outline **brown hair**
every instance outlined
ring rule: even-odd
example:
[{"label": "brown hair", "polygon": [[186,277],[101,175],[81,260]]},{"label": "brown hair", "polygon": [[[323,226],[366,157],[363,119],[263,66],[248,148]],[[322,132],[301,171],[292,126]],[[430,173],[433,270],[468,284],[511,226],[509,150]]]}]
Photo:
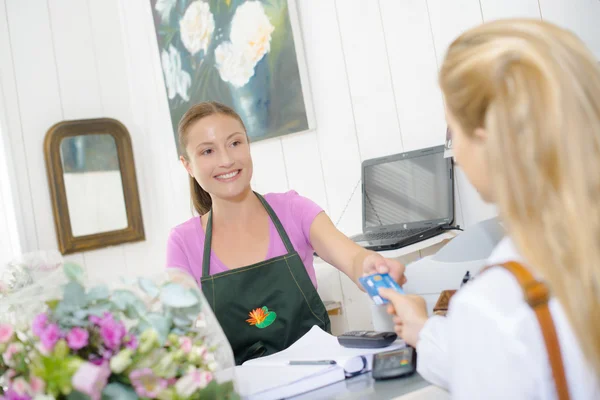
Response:
[{"label": "brown hair", "polygon": [[[218,114],[229,116],[237,120],[242,126],[246,132],[245,126],[240,116],[231,108],[218,102],[211,101],[196,104],[189,109],[182,117],[178,125],[178,133],[179,149],[180,155],[189,162],[189,156],[186,150],[188,134],[189,128],[196,122],[206,117]],[[189,176],[190,193],[192,205],[199,215],[203,215],[211,209],[212,203],[212,199],[209,193],[202,188],[194,177]]]},{"label": "brown hair", "polygon": [[488,134],[486,149],[491,171],[490,178],[499,212],[518,248],[547,284],[564,309],[587,360],[596,373],[600,373],[600,222],[600,134],[600,69],[594,56],[575,35],[552,24],[531,20],[502,20],[487,23],[465,32],[450,47],[440,72],[440,82],[448,111],[453,115],[466,135],[473,136],[476,128],[484,128]]}]

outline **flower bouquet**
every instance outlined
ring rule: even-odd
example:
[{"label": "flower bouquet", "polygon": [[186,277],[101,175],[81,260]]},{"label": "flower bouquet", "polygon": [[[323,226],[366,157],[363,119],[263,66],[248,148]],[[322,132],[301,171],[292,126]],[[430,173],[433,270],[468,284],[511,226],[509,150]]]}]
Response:
[{"label": "flower bouquet", "polygon": [[68,280],[59,298],[46,301],[42,312],[38,313],[27,326],[6,321],[16,319],[0,315],[0,398],[12,400],[89,399],[154,399],[169,400],[192,399],[238,399],[233,382],[233,355],[223,333],[200,291],[169,281],[159,284],[148,278],[137,279],[135,286],[111,290],[106,286],[97,286],[87,290],[83,284],[83,270],[75,264],[65,264],[63,268]]}]

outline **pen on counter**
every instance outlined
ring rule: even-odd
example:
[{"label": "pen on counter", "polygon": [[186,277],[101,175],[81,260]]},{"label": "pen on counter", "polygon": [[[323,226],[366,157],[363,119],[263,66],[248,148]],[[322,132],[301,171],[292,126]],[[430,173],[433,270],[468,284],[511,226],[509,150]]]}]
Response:
[{"label": "pen on counter", "polygon": [[470,280],[470,273],[471,272],[467,271],[463,278],[461,283],[460,286],[461,287],[465,284]]},{"label": "pen on counter", "polygon": [[336,364],[336,360],[317,360],[313,361],[307,360],[300,360],[296,361],[289,361],[289,366],[296,365],[332,365]]}]

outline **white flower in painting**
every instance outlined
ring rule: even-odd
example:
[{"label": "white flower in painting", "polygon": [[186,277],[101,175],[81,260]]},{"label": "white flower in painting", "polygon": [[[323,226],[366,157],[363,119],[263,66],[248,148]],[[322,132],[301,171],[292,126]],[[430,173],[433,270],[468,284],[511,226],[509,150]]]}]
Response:
[{"label": "white flower in painting", "polygon": [[177,94],[185,101],[189,101],[189,96],[188,91],[191,85],[191,77],[188,72],[184,71],[182,68],[180,54],[174,46],[170,45],[169,46],[168,52],[163,49],[161,55],[162,66],[169,99],[174,99]]},{"label": "white flower in painting", "polygon": [[237,48],[230,42],[222,42],[215,50],[215,54],[216,66],[223,81],[229,82],[236,87],[242,87],[247,83],[254,74],[254,69],[255,63],[247,59],[244,52]]},{"label": "white flower in painting", "polygon": [[210,10],[208,3],[198,0],[189,5],[179,23],[180,27],[180,33],[182,42],[186,49],[193,55],[203,49],[206,54],[215,26],[214,18]]},{"label": "white flower in painting", "polygon": [[156,11],[160,14],[162,22],[164,23],[168,22],[171,12],[177,1],[178,0],[157,0],[155,7]]},{"label": "white flower in painting", "polygon": [[222,79],[237,87],[242,87],[254,76],[254,69],[256,65],[270,49],[271,35],[274,29],[267,16],[261,3],[257,1],[247,1],[237,8],[231,23],[230,41],[221,43],[215,50],[216,65]]},{"label": "white flower in painting", "polygon": [[234,46],[243,50],[249,60],[256,64],[262,59],[265,54],[269,52],[270,48],[271,35],[274,29],[265,12],[262,4],[258,1],[247,1],[237,8],[231,24],[230,39]]}]

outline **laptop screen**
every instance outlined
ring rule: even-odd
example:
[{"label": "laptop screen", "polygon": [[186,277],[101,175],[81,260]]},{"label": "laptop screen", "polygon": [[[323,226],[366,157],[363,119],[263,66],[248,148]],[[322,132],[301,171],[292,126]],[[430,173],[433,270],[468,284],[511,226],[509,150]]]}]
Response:
[{"label": "laptop screen", "polygon": [[452,180],[450,159],[443,157],[443,145],[442,152],[432,151],[416,151],[395,156],[387,157],[385,161],[372,163],[363,167],[363,198],[364,218],[363,222],[365,231],[372,230],[379,227],[398,225],[405,228],[420,227],[420,223],[433,221],[450,223],[453,218]]}]

